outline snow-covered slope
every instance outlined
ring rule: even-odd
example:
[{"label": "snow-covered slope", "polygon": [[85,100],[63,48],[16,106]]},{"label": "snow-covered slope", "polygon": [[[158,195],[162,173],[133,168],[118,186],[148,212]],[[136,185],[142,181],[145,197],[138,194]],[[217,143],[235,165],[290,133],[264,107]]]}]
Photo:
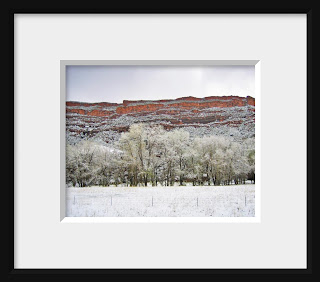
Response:
[{"label": "snow-covered slope", "polygon": [[229,136],[237,141],[244,138],[253,137],[255,134],[255,99],[251,97],[226,96],[220,97],[215,96],[202,98],[184,97],[173,100],[139,101],[125,101],[121,104],[109,103],[104,102],[98,103],[66,102],[66,133],[68,143],[76,143],[83,139],[93,139],[108,144],[112,147],[112,144],[119,139],[121,132],[126,132],[131,124],[143,122],[158,125],[163,125],[165,129],[183,128],[190,133],[191,138],[199,136],[210,135],[218,135]]}]

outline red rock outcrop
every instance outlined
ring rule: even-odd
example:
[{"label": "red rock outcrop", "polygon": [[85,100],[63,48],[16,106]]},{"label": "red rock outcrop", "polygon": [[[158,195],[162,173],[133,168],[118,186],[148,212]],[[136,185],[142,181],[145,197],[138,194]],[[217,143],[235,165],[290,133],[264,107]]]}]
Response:
[{"label": "red rock outcrop", "polygon": [[[184,97],[173,100],[142,100],[134,101],[124,100],[122,104],[104,102],[96,103],[87,103],[72,101],[66,101],[67,134],[69,132],[73,137],[85,135],[93,137],[97,134],[103,134],[107,136],[111,132],[123,132],[127,131],[132,123],[141,122],[150,122],[154,124],[162,124],[164,128],[169,129],[180,127],[192,127],[196,128],[203,127],[207,130],[211,128],[217,128],[222,126],[237,127],[243,126],[249,132],[248,134],[254,135],[255,107],[255,99],[249,96],[245,97],[233,96],[212,96],[203,98],[189,97]],[[108,137],[104,141],[109,142]]]}]

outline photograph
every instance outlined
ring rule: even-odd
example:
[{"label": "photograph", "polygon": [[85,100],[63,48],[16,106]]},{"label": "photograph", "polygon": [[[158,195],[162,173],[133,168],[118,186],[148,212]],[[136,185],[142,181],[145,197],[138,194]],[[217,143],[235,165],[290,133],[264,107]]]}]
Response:
[{"label": "photograph", "polygon": [[255,217],[255,65],[66,65],[65,87],[66,131],[65,153],[66,217]]}]

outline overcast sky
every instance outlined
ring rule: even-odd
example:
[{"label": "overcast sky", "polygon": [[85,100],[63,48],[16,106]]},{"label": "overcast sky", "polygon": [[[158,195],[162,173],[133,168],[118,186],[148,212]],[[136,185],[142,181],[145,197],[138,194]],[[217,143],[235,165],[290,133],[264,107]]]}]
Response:
[{"label": "overcast sky", "polygon": [[67,90],[66,97],[67,101],[98,102],[107,102],[122,103],[123,100],[147,100],[172,99],[189,96],[199,97],[214,96],[250,96],[255,97],[254,90],[254,66],[67,66],[66,75],[66,84]]}]

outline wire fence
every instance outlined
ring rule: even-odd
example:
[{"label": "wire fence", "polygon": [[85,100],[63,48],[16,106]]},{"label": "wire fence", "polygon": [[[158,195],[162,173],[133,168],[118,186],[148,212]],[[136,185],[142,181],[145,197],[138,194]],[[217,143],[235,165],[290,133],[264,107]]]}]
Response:
[{"label": "wire fence", "polygon": [[163,194],[159,195],[152,195],[130,194],[128,195],[115,193],[108,195],[98,193],[90,195],[86,194],[70,195],[67,198],[67,216],[138,216],[142,213],[147,217],[149,213],[153,216],[162,216],[162,214],[170,215],[174,213],[175,217],[179,213],[183,215],[197,215],[202,213],[209,214],[214,211],[225,216],[228,214],[249,215],[253,214],[255,209],[255,197],[254,193],[245,192],[235,195],[230,194],[202,195],[185,195],[167,195]]}]

